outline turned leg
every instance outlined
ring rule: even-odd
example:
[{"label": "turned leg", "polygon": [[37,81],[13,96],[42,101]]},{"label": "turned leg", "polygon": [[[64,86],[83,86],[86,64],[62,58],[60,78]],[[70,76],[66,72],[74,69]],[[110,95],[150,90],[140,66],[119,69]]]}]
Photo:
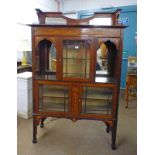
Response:
[{"label": "turned leg", "polygon": [[106,123],[106,132],[109,133],[110,131],[110,127],[108,123]]},{"label": "turned leg", "polygon": [[41,120],[40,127],[43,128],[44,126],[44,122],[46,118],[42,118]]},{"label": "turned leg", "polygon": [[117,123],[114,123],[112,127],[112,133],[111,131],[112,136],[111,134],[112,138],[111,136],[112,140],[111,148],[114,150],[116,149],[116,144],[115,146],[116,140],[116,135],[117,127]]},{"label": "turned leg", "polygon": [[33,118],[33,138],[32,142],[35,143],[37,143],[37,137],[36,139],[37,133],[37,120],[34,116]]}]

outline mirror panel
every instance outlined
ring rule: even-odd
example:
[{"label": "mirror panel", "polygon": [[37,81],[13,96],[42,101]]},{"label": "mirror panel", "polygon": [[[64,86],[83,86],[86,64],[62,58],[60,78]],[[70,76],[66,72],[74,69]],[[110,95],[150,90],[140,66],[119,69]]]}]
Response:
[{"label": "mirror panel", "polygon": [[56,53],[56,49],[54,43],[54,42],[51,41],[46,39],[42,39],[44,40],[41,40],[38,44],[36,52],[36,69],[35,67],[36,76],[35,76],[37,79],[41,79],[56,80],[57,64]]},{"label": "mirror panel", "polygon": [[45,24],[54,25],[66,25],[67,24],[67,20],[63,18],[59,17],[60,18],[56,17],[46,17],[45,20]]},{"label": "mirror panel", "polygon": [[112,25],[112,21],[111,17],[106,17],[108,18],[105,17],[103,18],[95,18],[89,21],[89,25],[101,25],[108,26]]}]

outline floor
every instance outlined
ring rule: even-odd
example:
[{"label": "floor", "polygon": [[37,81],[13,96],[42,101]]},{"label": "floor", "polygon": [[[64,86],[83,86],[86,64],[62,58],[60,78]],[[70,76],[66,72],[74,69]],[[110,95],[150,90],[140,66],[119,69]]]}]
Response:
[{"label": "floor", "polygon": [[121,93],[120,98],[119,113],[117,135],[116,143],[117,149],[112,151],[111,147],[111,137],[110,133],[106,133],[106,127],[104,123],[99,121],[85,120],[81,120],[74,123],[70,120],[64,119],[48,118],[45,122],[45,127],[43,128],[38,127],[38,143],[33,145],[32,140],[32,119],[26,120],[18,117],[17,134],[17,149],[18,155],[136,155],[137,153],[137,106],[136,101],[130,101],[128,110],[125,107],[125,102],[123,93]]}]

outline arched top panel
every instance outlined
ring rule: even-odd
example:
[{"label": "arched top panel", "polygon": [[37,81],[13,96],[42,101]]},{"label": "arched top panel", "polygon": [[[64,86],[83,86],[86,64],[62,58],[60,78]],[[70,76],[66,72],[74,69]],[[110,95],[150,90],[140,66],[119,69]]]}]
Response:
[{"label": "arched top panel", "polygon": [[108,13],[110,12],[101,12],[93,13],[95,14],[91,17],[84,19],[72,19],[67,17],[62,14],[62,12],[44,12],[39,9],[36,9],[37,15],[38,15],[39,23],[40,24],[63,25],[97,25],[114,26],[121,25],[118,21],[119,15],[121,10],[119,9],[114,12]]},{"label": "arched top panel", "polygon": [[39,44],[41,46],[45,46],[46,48],[50,48],[50,47],[52,43],[52,42],[46,39],[44,39],[40,41]]}]

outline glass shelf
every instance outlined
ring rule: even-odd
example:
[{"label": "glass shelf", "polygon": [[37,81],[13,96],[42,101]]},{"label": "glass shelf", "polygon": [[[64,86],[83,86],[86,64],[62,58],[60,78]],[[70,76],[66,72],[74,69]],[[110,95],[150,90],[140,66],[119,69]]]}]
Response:
[{"label": "glass shelf", "polygon": [[66,73],[62,75],[65,77],[76,78],[80,78],[84,77],[88,78],[89,76],[89,74],[81,73],[67,73],[66,75]]},{"label": "glass shelf", "polygon": [[89,58],[71,58],[67,57],[67,58],[64,57],[63,59],[67,59],[78,60],[76,61],[81,60],[91,61],[90,60]]},{"label": "glass shelf", "polygon": [[40,80],[56,80],[56,76],[54,75],[46,75],[43,74],[39,75],[35,75],[35,79]]},{"label": "glass shelf", "polygon": [[112,77],[95,77],[95,83],[110,83],[117,84],[118,80],[116,78]]}]

